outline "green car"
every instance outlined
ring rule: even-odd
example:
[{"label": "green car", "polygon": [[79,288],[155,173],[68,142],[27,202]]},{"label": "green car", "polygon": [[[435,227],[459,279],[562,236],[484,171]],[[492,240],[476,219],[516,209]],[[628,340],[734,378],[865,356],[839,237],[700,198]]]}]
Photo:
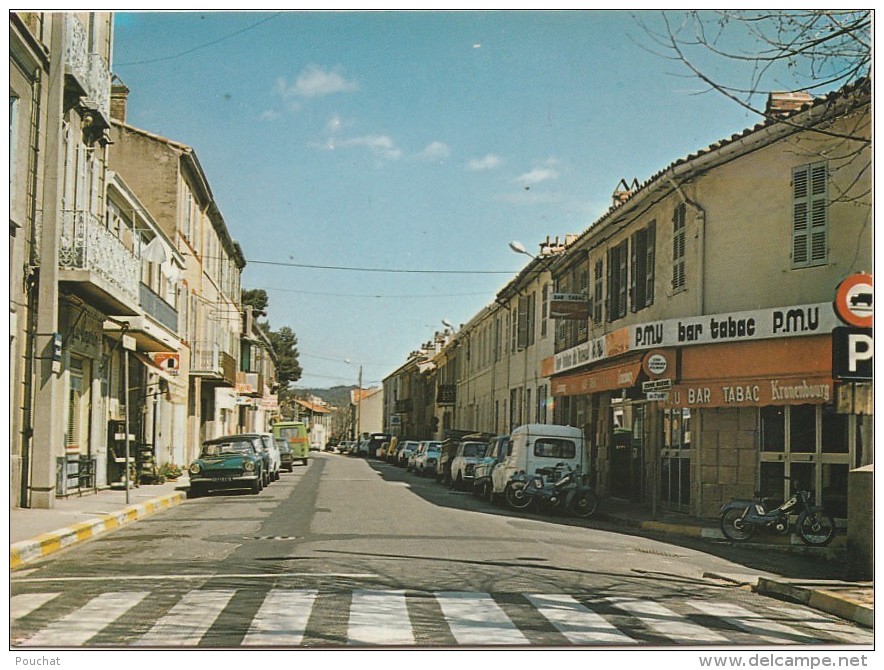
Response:
[{"label": "green car", "polygon": [[247,488],[255,495],[263,489],[264,469],[262,450],[256,442],[262,438],[256,435],[235,435],[209,440],[203,443],[199,457],[189,467],[190,485],[189,496],[194,497],[215,489]]}]

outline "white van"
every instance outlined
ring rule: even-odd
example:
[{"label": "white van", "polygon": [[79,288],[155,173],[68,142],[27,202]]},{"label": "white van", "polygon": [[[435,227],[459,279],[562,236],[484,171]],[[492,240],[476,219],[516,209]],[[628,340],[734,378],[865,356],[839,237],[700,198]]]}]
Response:
[{"label": "white van", "polygon": [[492,497],[504,493],[508,484],[515,473],[522,471],[529,475],[535,475],[538,468],[552,468],[561,463],[572,468],[579,467],[583,473],[587,473],[585,443],[582,430],[576,427],[544,424],[525,424],[514,429],[510,437],[510,454],[506,459],[495,466],[492,472]]}]

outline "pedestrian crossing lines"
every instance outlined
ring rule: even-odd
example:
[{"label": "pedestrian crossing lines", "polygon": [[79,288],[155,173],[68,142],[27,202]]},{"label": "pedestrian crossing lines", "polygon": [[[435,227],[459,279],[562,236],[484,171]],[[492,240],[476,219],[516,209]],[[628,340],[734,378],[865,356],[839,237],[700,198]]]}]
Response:
[{"label": "pedestrian crossing lines", "polygon": [[[139,590],[107,592],[90,598],[76,593],[21,593],[10,598],[11,638],[16,647],[57,647],[122,646],[177,648],[203,646],[280,648],[305,646],[410,647],[423,645],[516,647],[529,645],[634,647],[638,645],[736,646],[750,644],[872,644],[872,633],[811,611],[758,608],[756,612],[734,603],[694,599],[667,603],[633,597],[599,597],[535,593],[509,594],[460,591],[419,592],[401,590],[357,589],[350,592],[278,588],[268,590],[207,588],[187,591],[172,597]],[[139,621],[141,628],[126,627],[133,620]]]}]

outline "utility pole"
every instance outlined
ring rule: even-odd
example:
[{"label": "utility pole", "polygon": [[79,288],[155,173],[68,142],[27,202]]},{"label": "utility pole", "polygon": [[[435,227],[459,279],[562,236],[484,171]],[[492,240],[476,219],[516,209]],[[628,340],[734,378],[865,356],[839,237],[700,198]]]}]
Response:
[{"label": "utility pole", "polygon": [[357,443],[361,438],[361,416],[360,412],[361,408],[363,375],[363,370],[360,364],[358,375],[358,387],[357,394],[356,415]]}]

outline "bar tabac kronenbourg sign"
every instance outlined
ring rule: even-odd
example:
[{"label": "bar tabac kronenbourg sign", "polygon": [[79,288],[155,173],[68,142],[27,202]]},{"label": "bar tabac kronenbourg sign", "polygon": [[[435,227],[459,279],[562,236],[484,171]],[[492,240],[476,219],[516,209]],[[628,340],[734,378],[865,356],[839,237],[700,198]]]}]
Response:
[{"label": "bar tabac kronenbourg sign", "polygon": [[553,293],[549,305],[549,314],[550,318],[559,319],[565,319],[580,320],[589,318],[589,303],[586,296],[582,294],[558,293]]}]

